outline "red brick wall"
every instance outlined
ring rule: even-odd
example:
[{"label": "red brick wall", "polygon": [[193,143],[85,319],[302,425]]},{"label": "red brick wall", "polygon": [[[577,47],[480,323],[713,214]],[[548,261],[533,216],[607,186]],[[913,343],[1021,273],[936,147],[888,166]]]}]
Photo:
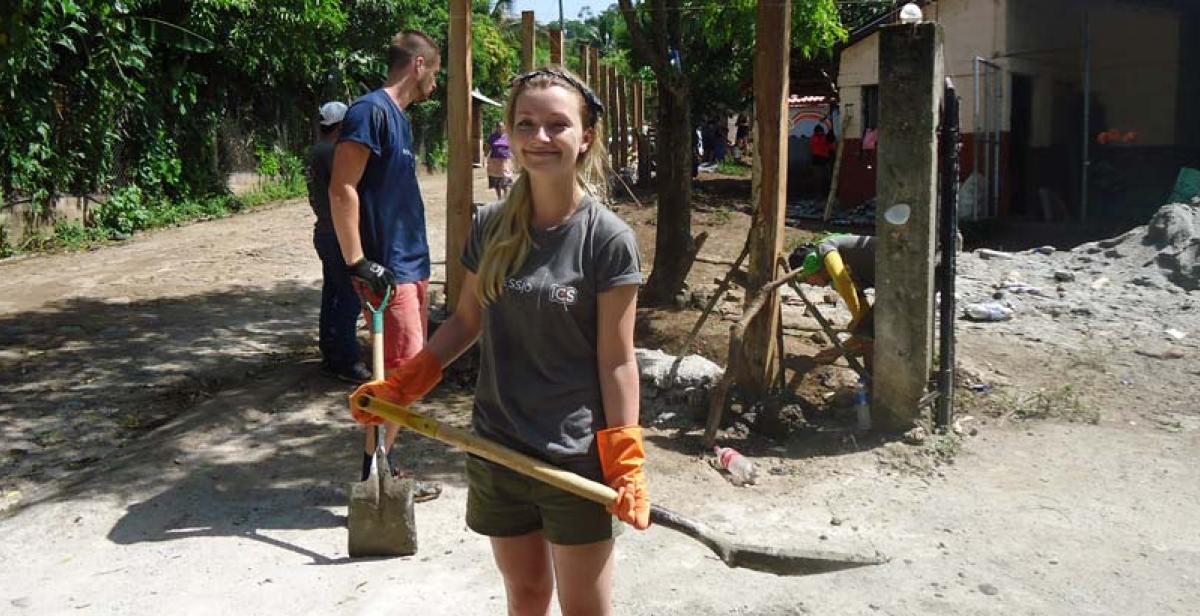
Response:
[{"label": "red brick wall", "polygon": [[[845,209],[851,209],[877,195],[877,171],[876,150],[862,150],[861,139],[849,138],[844,140],[844,149],[842,164],[839,175],[838,196],[841,206]],[[1002,133],[1000,167],[1001,175],[1000,216],[1005,216],[1010,209],[1011,189],[1009,157],[1011,145],[1009,133]],[[963,143],[960,161],[960,182],[968,177],[972,171],[974,152],[974,134],[962,134]]]}]

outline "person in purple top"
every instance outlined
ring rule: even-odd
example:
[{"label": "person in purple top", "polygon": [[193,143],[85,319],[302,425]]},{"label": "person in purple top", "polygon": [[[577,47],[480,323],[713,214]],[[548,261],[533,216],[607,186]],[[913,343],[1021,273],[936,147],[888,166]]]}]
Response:
[{"label": "person in purple top", "polygon": [[486,145],[488,156],[486,167],[489,188],[495,189],[497,199],[504,199],[513,183],[513,172],[511,162],[512,154],[510,148],[508,135],[503,122],[498,122],[493,133],[486,140]]}]

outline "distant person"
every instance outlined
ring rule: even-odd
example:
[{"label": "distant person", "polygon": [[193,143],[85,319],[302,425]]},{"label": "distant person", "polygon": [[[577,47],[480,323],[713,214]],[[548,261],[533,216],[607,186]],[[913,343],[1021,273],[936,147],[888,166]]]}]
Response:
[{"label": "distant person", "polygon": [[319,139],[309,150],[306,180],[310,205],[316,217],[313,236],[314,247],[322,263],[322,291],[319,321],[319,347],[321,358],[321,370],[325,373],[348,382],[359,383],[369,381],[372,375],[370,370],[361,360],[361,351],[356,334],[357,320],[361,307],[340,249],[331,216],[329,197],[329,185],[333,165],[335,146],[347,108],[343,102],[324,103],[319,109],[320,118]]},{"label": "distant person", "polygon": [[728,147],[728,135],[727,126],[724,121],[719,121],[714,119],[712,124],[713,134],[713,164],[718,165],[725,160]]},{"label": "distant person", "polygon": [[834,153],[834,144],[831,138],[827,135],[823,126],[818,125],[814,128],[812,136],[810,139],[810,152],[814,166],[828,166]]},{"label": "distant person", "polygon": [[[789,269],[802,269],[801,280],[807,284],[817,286],[830,285],[836,290],[851,312],[852,319],[847,329],[852,335],[844,345],[849,352],[862,353],[865,367],[870,370],[873,358],[874,321],[873,308],[862,292],[875,286],[875,237],[844,234],[833,234],[814,242],[797,247],[788,257]],[[817,361],[831,361],[839,356],[835,348],[818,353]]]},{"label": "distant person", "polygon": [[735,157],[738,158],[745,157],[749,146],[750,123],[748,118],[744,113],[738,115],[736,124]]},{"label": "distant person", "polygon": [[821,190],[819,194],[823,196],[828,194],[831,175],[831,160],[835,151],[835,144],[831,135],[827,135],[823,126],[817,125],[814,129],[809,145],[813,166],[818,170]]},{"label": "distant person", "polygon": [[486,170],[489,188],[495,189],[497,199],[503,200],[513,183],[513,174],[511,161],[512,155],[509,143],[509,139],[504,122],[498,122],[492,134],[488,136],[485,145],[487,152]]},{"label": "distant person", "polygon": [[[384,86],[359,98],[347,109],[336,151],[330,189],[333,220],[341,251],[361,300],[377,306],[389,290],[390,296],[384,316],[385,370],[392,373],[418,354],[426,341],[428,290],[431,265],[426,229],[425,210],[416,175],[418,161],[414,152],[412,126],[405,109],[413,103],[428,99],[435,89],[441,54],[430,36],[417,31],[408,31],[394,36],[387,50],[388,73]],[[375,446],[374,428],[365,430],[361,479],[367,479]],[[386,427],[385,450],[390,450],[399,427],[391,422]],[[420,499],[441,489],[434,484],[418,484],[416,497]]]}]

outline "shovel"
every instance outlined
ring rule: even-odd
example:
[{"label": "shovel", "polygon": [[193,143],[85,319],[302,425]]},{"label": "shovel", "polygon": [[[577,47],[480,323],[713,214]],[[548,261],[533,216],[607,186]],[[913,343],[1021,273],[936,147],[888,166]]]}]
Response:
[{"label": "shovel", "polygon": [[[348,550],[350,557],[389,556],[404,556],[416,554],[417,546],[413,492],[414,480],[410,477],[400,478],[394,477],[388,462],[385,441],[385,426],[375,426],[376,445],[367,479],[350,485],[350,501],[348,509],[348,525],[349,529]],[[383,313],[392,292],[389,288],[377,308],[364,301],[371,314],[371,333],[373,357],[373,380],[385,379],[383,327]]]},{"label": "shovel", "polygon": [[[361,409],[399,424],[414,431],[589,500],[606,506],[616,501],[617,493],[612,488],[515,451],[466,431],[446,425],[400,406],[372,396],[362,395],[352,401]],[[751,545],[735,542],[695,521],[658,505],[651,505],[651,523],[680,532],[706,545],[727,565],[780,575],[807,575],[886,563],[887,559],[877,554],[871,556],[847,554],[817,550],[801,550]]]}]

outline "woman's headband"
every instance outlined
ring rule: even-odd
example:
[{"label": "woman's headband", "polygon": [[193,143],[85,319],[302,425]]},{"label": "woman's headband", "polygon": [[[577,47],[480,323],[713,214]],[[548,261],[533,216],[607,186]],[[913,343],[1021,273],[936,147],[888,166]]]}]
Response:
[{"label": "woman's headband", "polygon": [[579,91],[585,100],[589,113],[588,123],[589,127],[595,124],[599,116],[604,113],[604,105],[590,88],[572,76],[560,70],[545,68],[528,72],[514,77],[510,83],[510,87],[515,87],[536,77],[543,76],[554,78],[565,82]]}]

